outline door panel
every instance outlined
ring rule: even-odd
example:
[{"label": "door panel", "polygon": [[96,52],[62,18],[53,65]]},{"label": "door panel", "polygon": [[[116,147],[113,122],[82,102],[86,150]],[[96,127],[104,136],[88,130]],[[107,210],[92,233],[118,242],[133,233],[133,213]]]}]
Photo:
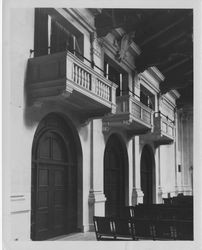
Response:
[{"label": "door panel", "polygon": [[[37,170],[33,169],[32,179],[32,183],[35,184],[33,193],[35,202],[33,214],[34,214],[32,223],[34,226],[33,240],[42,240],[46,239],[71,232],[76,229],[77,221],[74,215],[76,213],[71,211],[77,211],[76,202],[68,202],[72,196],[76,197],[77,193],[75,177],[76,167],[72,168],[73,163],[68,161],[68,155],[70,154],[63,138],[55,132],[46,132],[39,140],[37,151],[37,155],[34,166]],[[68,180],[74,179],[74,185]],[[70,216],[73,216],[74,221],[71,221]]]},{"label": "door panel", "polygon": [[148,148],[146,147],[144,147],[142,152],[141,159],[141,188],[144,194],[143,201],[144,204],[152,204],[153,200],[153,181],[152,162],[152,157],[150,152]]},{"label": "door panel", "polygon": [[108,216],[116,216],[120,215],[122,210],[125,205],[125,184],[124,180],[125,176],[124,171],[124,157],[123,150],[122,146],[119,141],[116,137],[111,137],[108,142],[106,146],[105,152],[104,163],[104,193],[106,197],[105,208],[105,215]]}]

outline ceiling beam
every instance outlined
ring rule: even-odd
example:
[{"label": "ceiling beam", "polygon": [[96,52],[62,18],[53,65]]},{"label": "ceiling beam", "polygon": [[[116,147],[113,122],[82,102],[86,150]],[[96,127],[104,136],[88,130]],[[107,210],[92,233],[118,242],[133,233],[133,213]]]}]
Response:
[{"label": "ceiling beam", "polygon": [[178,20],[164,28],[156,33],[152,35],[142,43],[141,44],[140,46],[144,47],[142,46],[144,46],[153,40],[157,38],[165,33],[171,29],[175,27],[179,24],[183,22],[185,19],[184,17],[179,19]]},{"label": "ceiling beam", "polygon": [[171,66],[164,70],[163,71],[164,74],[167,73],[176,68],[189,61],[191,59],[187,57],[186,58],[180,61],[179,61]]},{"label": "ceiling beam", "polygon": [[169,45],[170,45],[179,40],[183,37],[186,36],[187,33],[184,31],[175,36],[163,43],[162,41],[161,45],[157,48],[164,48],[168,46]]}]

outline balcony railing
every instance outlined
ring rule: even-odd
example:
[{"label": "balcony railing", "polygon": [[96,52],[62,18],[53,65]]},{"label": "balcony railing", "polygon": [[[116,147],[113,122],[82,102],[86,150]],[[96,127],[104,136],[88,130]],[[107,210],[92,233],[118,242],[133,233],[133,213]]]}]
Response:
[{"label": "balcony railing", "polygon": [[54,99],[59,96],[65,98],[67,102],[75,108],[77,106],[79,110],[84,111],[94,116],[103,115],[110,112],[114,113],[116,109],[116,84],[108,80],[104,77],[71,53],[69,52],[62,52],[29,59],[29,64],[28,69],[29,77],[28,81],[29,87],[29,94],[33,101],[40,100]]},{"label": "balcony railing", "polygon": [[175,138],[175,128],[174,121],[173,121],[161,113],[159,112],[155,114],[154,121],[154,133],[153,133],[155,141],[159,144],[168,144],[173,142]]},{"label": "balcony railing", "polygon": [[117,97],[117,113],[111,116],[108,116],[103,119],[104,125],[108,124],[108,126],[115,127],[119,126],[124,128],[129,131],[133,134],[143,134],[148,132],[152,130],[153,124],[153,110],[148,107],[142,103],[134,97],[129,95],[123,95],[125,96],[121,96]]}]

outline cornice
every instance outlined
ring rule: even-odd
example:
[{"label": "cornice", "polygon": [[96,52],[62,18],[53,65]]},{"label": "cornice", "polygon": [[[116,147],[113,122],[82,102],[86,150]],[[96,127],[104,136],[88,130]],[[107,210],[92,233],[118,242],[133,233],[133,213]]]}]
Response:
[{"label": "cornice", "polygon": [[114,58],[114,61],[118,63],[116,64],[119,64],[121,68],[121,64],[125,66],[129,69],[133,71],[134,71],[135,65],[129,62],[125,59],[123,59],[121,63],[119,63],[115,60],[115,56],[117,51],[115,47],[115,46],[108,41],[107,38],[98,38],[98,41],[101,45],[103,47],[113,54]]},{"label": "cornice", "polygon": [[89,21],[78,9],[74,8],[68,8],[70,9],[64,8],[63,10],[70,15],[75,18],[76,21],[86,29],[90,32],[94,32],[95,30],[95,26],[91,23]]},{"label": "cornice", "polygon": [[163,101],[165,105],[172,106],[174,109],[176,106],[175,99],[174,102],[169,97],[167,92],[167,97],[166,95],[162,95],[161,97],[162,103]]},{"label": "cornice", "polygon": [[159,82],[160,82],[165,80],[165,76],[159,71],[157,67],[153,66],[153,67],[148,68],[148,70],[153,77]]},{"label": "cornice", "polygon": [[[159,83],[153,76],[149,71],[146,71],[146,73],[147,73],[149,77],[145,76],[144,73],[144,72],[139,74],[138,77],[141,78],[139,79],[143,81],[151,88],[156,92],[159,93],[160,91],[159,87]],[[155,82],[156,84],[153,83]]]},{"label": "cornice", "polygon": [[177,90],[171,90],[170,89],[169,94],[171,94],[172,97],[176,99],[180,98],[181,95],[180,94]]},{"label": "cornice", "polygon": [[[130,53],[136,56],[140,55],[141,54],[141,50],[135,42],[131,42],[130,46],[129,47],[128,51],[130,51]],[[115,36],[116,39],[121,39],[121,38],[125,33],[124,29],[122,28],[115,28],[117,29],[112,29],[114,30],[110,32]]]},{"label": "cornice", "polygon": [[101,8],[88,8],[89,12],[91,12],[94,16],[99,14],[103,11],[102,10]]}]

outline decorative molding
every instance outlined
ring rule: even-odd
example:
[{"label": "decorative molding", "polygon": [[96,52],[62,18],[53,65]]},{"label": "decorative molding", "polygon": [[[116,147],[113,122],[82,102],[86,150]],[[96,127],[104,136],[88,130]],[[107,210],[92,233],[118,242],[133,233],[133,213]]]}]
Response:
[{"label": "decorative molding", "polygon": [[154,78],[159,82],[164,81],[165,80],[165,76],[159,71],[157,67],[153,66],[154,67],[151,67],[147,69]]},{"label": "decorative molding", "polygon": [[98,191],[90,190],[89,193],[88,201],[89,205],[94,205],[96,203],[104,203],[106,200],[106,198],[103,192],[102,191]]},{"label": "decorative molding", "polygon": [[177,90],[170,90],[169,92],[173,98],[177,99],[180,98],[181,95],[180,94]]},{"label": "decorative molding", "polygon": [[[141,54],[141,50],[136,43],[132,41],[130,44],[129,48],[128,49],[131,53],[132,54],[137,56]],[[111,32],[115,37],[116,40],[120,40],[126,33],[123,28],[116,28],[111,31]]]},{"label": "decorative molding", "polygon": [[96,31],[95,30],[95,26],[91,23],[89,21],[78,9],[74,8],[63,8],[64,11],[73,17],[74,17],[75,20],[86,29],[90,32]]},{"label": "decorative molding", "polygon": [[101,49],[98,47],[100,46],[97,38],[96,32],[91,32],[90,36],[91,44],[91,50],[92,58],[94,58],[93,55],[95,55],[99,58],[101,58]]},{"label": "decorative molding", "polygon": [[[147,86],[143,85],[148,89],[148,85],[154,92],[159,93],[160,91],[159,86],[159,82],[154,78],[153,77],[147,70],[146,73],[147,73],[149,77],[145,76],[144,74],[145,72],[138,74],[140,83],[140,85],[142,80],[146,85]],[[154,82],[156,82],[156,85],[154,85]]]},{"label": "decorative molding", "polygon": [[[118,63],[116,59],[115,59],[117,52],[117,51],[116,47],[107,40],[107,38],[98,38],[99,43],[103,49],[107,52],[107,51],[111,53],[113,56],[113,60]],[[121,64],[126,67],[126,68],[132,70],[132,72],[135,68],[135,64],[128,61],[127,58],[126,58],[121,61],[120,65],[122,68]]]},{"label": "decorative molding", "polygon": [[94,16],[101,13],[102,11],[102,9],[100,8],[88,8],[88,11],[91,12]]},{"label": "decorative molding", "polygon": [[139,188],[133,187],[132,196],[132,205],[134,206],[140,203],[143,203],[143,200],[144,194],[141,189],[142,188]]},{"label": "decorative molding", "polygon": [[168,95],[170,94],[168,93],[165,94],[160,96],[160,101],[161,101],[169,108],[171,108],[172,106],[173,110],[174,110],[176,106],[175,102],[174,102],[170,99]]},{"label": "decorative molding", "polygon": [[162,199],[163,191],[163,190],[161,186],[159,186],[157,191],[158,199],[158,203],[163,203],[163,197]]}]

